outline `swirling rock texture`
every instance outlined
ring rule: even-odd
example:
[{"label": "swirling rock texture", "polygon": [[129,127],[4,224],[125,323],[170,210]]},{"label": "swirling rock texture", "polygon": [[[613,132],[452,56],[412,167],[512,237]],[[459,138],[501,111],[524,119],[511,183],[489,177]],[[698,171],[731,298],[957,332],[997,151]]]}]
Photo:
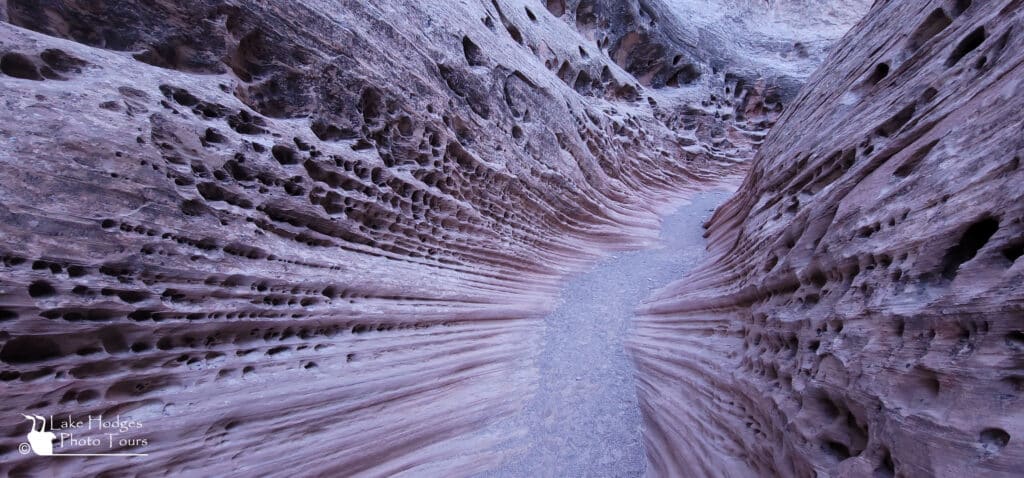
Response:
[{"label": "swirling rock texture", "polygon": [[662,290],[645,305],[631,344],[640,371],[639,397],[646,421],[649,464],[661,475],[752,476],[1019,476],[1024,462],[1024,287],[1024,233],[1020,162],[1024,116],[1024,12],[1021,1],[878,1],[866,18],[847,35],[770,132],[738,194],[715,213],[708,233],[714,257],[685,279]]},{"label": "swirling rock texture", "polygon": [[[0,162],[0,431],[0,472],[13,476],[60,475],[394,474],[463,475],[486,469],[503,460],[473,433],[518,409],[534,388],[539,321],[563,276],[605,249],[636,247],[655,237],[658,213],[687,192],[735,178],[827,47],[859,14],[864,2],[836,1],[821,8],[821,18],[799,18],[805,2],[669,2],[521,1],[419,2],[171,0],[0,0]],[[141,422],[147,458],[45,458],[18,453],[31,426],[20,414],[129,417]],[[666,441],[662,426],[652,455],[662,471]],[[930,103],[954,106],[951,88],[943,87]],[[1006,66],[993,54],[982,79]],[[906,336],[918,333],[924,318],[906,321]],[[910,375],[948,387],[947,376]],[[1010,218],[999,216],[998,241],[1007,234]],[[731,12],[710,17],[690,15],[708,8]],[[753,29],[757,18],[772,18],[772,28]],[[932,155],[957,146],[947,137]],[[902,141],[894,125],[887,141]],[[984,335],[972,328],[967,344]],[[1003,330],[993,321],[987,338]],[[963,80],[975,92],[985,84]]]}]

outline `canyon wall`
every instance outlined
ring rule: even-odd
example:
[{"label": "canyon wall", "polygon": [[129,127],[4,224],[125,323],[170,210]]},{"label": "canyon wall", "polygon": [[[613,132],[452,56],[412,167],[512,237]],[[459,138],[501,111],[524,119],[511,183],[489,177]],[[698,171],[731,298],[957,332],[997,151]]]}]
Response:
[{"label": "canyon wall", "polygon": [[[169,0],[163,1],[7,0],[0,2],[0,164],[0,473],[12,475],[297,474],[469,474],[501,460],[475,432],[498,417],[516,412],[534,388],[539,315],[549,308],[559,278],[608,248],[632,248],[653,239],[659,212],[685,193],[739,174],[782,108],[852,13],[777,32],[745,32],[745,25],[710,17],[689,25],[670,2],[418,2]],[[149,453],[148,457],[47,459],[19,453],[32,424],[21,415],[130,418],[144,425],[126,437],[148,440],[145,446],[124,445],[114,451]],[[747,12],[774,13],[778,7],[731,0],[720,5],[741,18]],[[779,26],[799,10],[781,8]],[[734,50],[731,35],[750,40]]]},{"label": "canyon wall", "polygon": [[771,130],[738,194],[715,213],[707,233],[713,258],[686,278],[660,291],[644,305],[631,346],[639,371],[639,395],[647,429],[647,451],[653,472],[666,476],[1019,476],[1024,458],[1024,260],[1024,206],[1020,162],[1024,116],[1024,14],[1021,1],[938,0],[906,2],[882,0],[848,33]]}]

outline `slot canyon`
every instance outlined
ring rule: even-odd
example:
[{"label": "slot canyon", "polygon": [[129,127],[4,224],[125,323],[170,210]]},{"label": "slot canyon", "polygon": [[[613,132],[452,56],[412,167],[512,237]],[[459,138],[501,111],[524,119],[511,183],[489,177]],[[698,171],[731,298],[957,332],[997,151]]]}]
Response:
[{"label": "slot canyon", "polygon": [[1024,0],[0,0],[0,473],[6,476],[817,477],[1007,477],[1024,475],[1024,192]]}]

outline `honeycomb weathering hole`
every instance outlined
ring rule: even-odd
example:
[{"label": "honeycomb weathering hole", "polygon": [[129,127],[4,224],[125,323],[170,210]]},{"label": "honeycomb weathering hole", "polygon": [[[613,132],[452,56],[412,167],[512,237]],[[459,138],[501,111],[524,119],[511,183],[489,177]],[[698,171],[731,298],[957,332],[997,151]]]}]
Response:
[{"label": "honeycomb weathering hole", "polygon": [[999,220],[989,217],[973,223],[966,230],[955,245],[948,250],[943,260],[942,275],[948,279],[955,277],[961,265],[969,261],[975,257],[980,249],[984,247],[999,228]]},{"label": "honeycomb weathering hole", "polygon": [[8,53],[0,57],[0,72],[13,77],[23,79],[34,80],[38,81],[43,79],[36,65],[27,56],[17,53]]}]

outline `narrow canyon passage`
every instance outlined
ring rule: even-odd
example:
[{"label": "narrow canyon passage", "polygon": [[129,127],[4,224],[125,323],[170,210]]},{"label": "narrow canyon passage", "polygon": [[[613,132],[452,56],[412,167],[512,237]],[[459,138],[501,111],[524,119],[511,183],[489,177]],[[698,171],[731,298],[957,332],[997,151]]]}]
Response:
[{"label": "narrow canyon passage", "polygon": [[705,256],[704,222],[708,220],[713,210],[731,195],[729,191],[718,189],[699,193],[663,219],[659,244],[650,249],[617,253],[602,260],[586,271],[568,279],[555,310],[545,317],[544,341],[538,360],[540,378],[536,395],[518,416],[499,425],[500,431],[512,435],[525,432],[526,449],[505,463],[503,467],[481,476],[496,477],[635,477],[644,475],[645,462],[641,434],[641,420],[636,398],[633,367],[624,345],[634,311],[640,300],[688,271]]}]

